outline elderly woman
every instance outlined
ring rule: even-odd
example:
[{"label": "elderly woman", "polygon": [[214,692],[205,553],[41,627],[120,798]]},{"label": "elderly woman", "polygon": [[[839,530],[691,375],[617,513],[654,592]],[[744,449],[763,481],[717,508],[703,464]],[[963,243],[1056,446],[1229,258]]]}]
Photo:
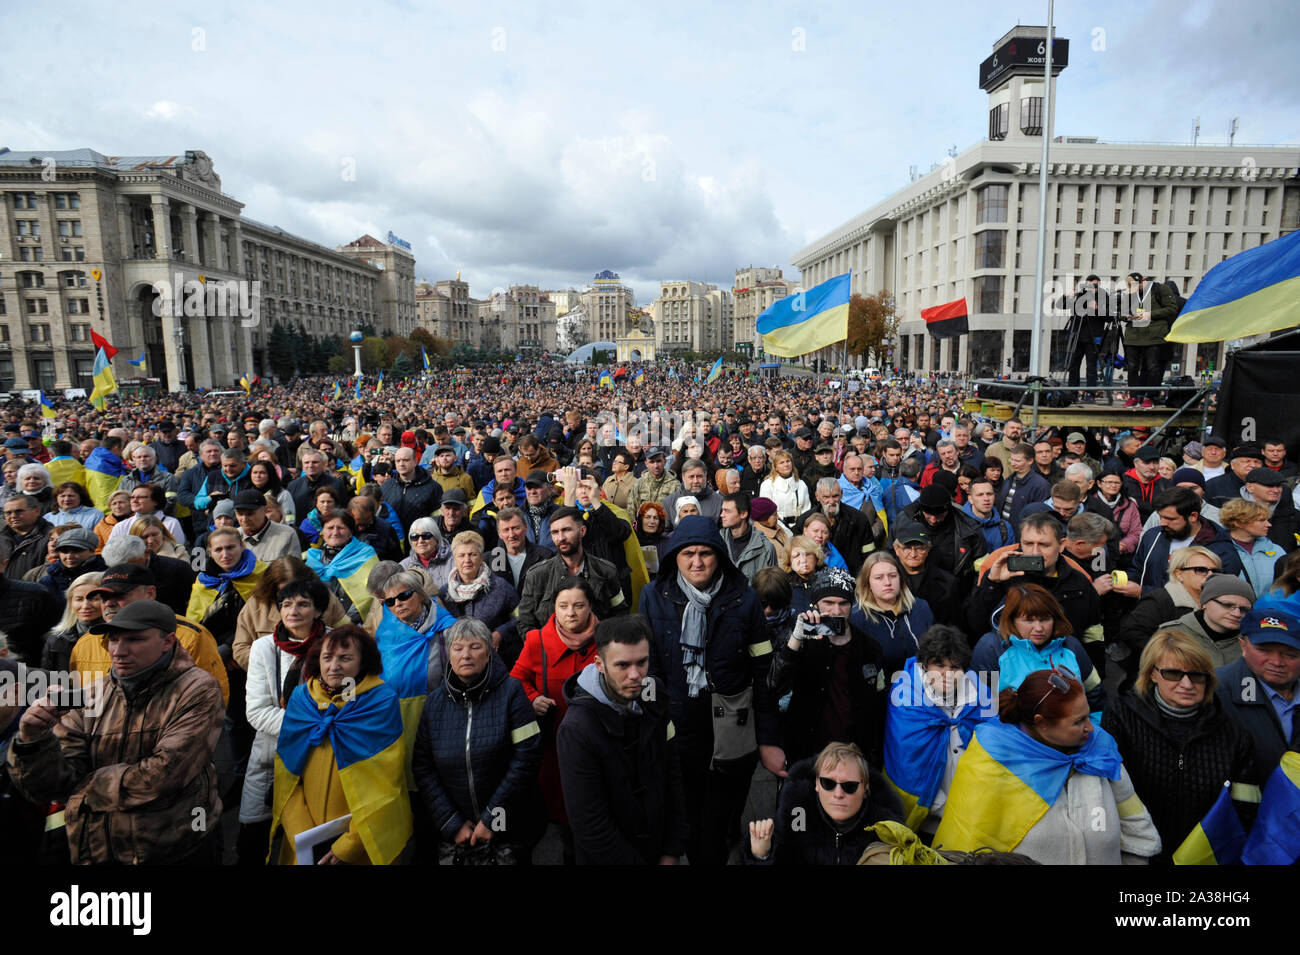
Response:
[{"label": "elderly woman", "polygon": [[447,581],[438,592],[439,600],[455,618],[472,617],[485,623],[490,629],[494,648],[508,668],[513,665],[522,647],[522,638],[517,634],[514,613],[519,597],[509,578],[493,573],[484,562],[484,539],[475,531],[462,531],[452,541],[452,568]]},{"label": "elderly woman", "polygon": [[854,865],[876,836],[864,830],[883,821],[903,822],[903,806],[884,776],[869,767],[863,751],[856,745],[832,742],[814,757],[793,764],[782,788],[776,817],[749,822],[749,837],[742,860],[745,864],[816,865]]},{"label": "elderly woman", "polygon": [[700,515],[699,500],[693,495],[682,495],[676,499],[675,505],[674,526],[678,526],[684,518],[694,515]]},{"label": "elderly woman", "polygon": [[95,532],[97,526],[104,518],[104,513],[93,507],[89,493],[81,484],[71,481],[60,484],[54,491],[54,500],[58,508],[45,515],[48,522],[55,527],[68,523],[77,523],[91,532]]},{"label": "elderly woman", "polygon": [[[277,595],[282,587],[294,580],[320,581],[316,575],[300,557],[286,556],[271,561],[266,567],[257,586],[245,599],[245,605],[238,615],[235,637],[232,646],[232,655],[237,665],[247,671],[252,646],[257,639],[273,632],[280,619]],[[329,603],[323,615],[324,625],[332,627],[347,623],[347,615],[338,600],[331,593]]]},{"label": "elderly woman", "polygon": [[803,530],[803,535],[811,539],[821,546],[826,554],[825,565],[848,571],[847,563],[831,540],[832,532],[829,519],[820,512],[814,512],[805,519]]},{"label": "elderly woman", "polygon": [[1221,559],[1206,547],[1191,545],[1174,551],[1170,559],[1169,580],[1164,586],[1144,593],[1130,612],[1122,618],[1117,643],[1129,652],[1119,662],[1128,675],[1119,688],[1121,692],[1132,686],[1137,674],[1137,661],[1150,637],[1164,623],[1201,607],[1201,589],[1208,578],[1222,570]]},{"label": "elderly woman", "polygon": [[61,620],[49,633],[42,651],[40,665],[47,673],[67,673],[71,671],[71,657],[72,649],[91,626],[102,619],[102,599],[100,594],[94,592],[102,581],[102,571],[92,571],[81,575],[67,588],[65,608]]},{"label": "elderly woman", "polygon": [[926,601],[913,595],[902,576],[901,568],[893,554],[878,551],[868,557],[858,575],[856,592],[857,604],[851,616],[852,625],[864,631],[879,643],[883,652],[881,667],[887,679],[893,677],[916,652],[920,637],[934,622],[932,610]]},{"label": "elderly woman", "polygon": [[24,462],[18,459],[6,460],[0,470],[3,474],[3,483],[0,487],[0,506],[10,497],[21,492],[18,483],[18,473]]},{"label": "elderly woman", "polygon": [[448,630],[446,640],[449,663],[442,684],[429,693],[420,721],[412,767],[422,800],[430,813],[440,844],[440,854],[460,861],[488,857],[500,862],[528,862],[528,848],[537,834],[536,776],[540,765],[542,740],[536,714],[521,683],[512,679],[498,656],[493,653],[491,632],[482,621],[463,617]]},{"label": "elderly woman", "polygon": [[93,528],[99,540],[99,548],[101,552],[116,525],[125,521],[129,521],[132,515],[130,492],[120,490],[113,491],[108,500],[109,512]]},{"label": "elderly woman", "polygon": [[[185,617],[207,628],[220,647],[228,647],[233,643],[239,615],[259,582],[266,565],[258,560],[252,550],[247,548],[238,529],[217,528],[208,535],[206,565],[195,581]],[[223,656],[229,656],[229,651],[223,651]]]},{"label": "elderly woman", "polygon": [[[539,782],[550,820],[562,826],[567,826],[556,751],[556,732],[569,705],[563,691],[565,681],[580,672],[595,659],[595,629],[599,621],[593,611],[595,596],[590,586],[584,578],[572,574],[558,584],[553,613],[541,629],[529,631],[524,640],[523,648],[510,674],[522,685],[543,730],[542,757]],[[572,855],[571,834],[561,829],[567,855]]]},{"label": "elderly woman", "polygon": [[190,556],[187,552],[172,536],[169,530],[157,517],[137,517],[129,533],[144,540],[149,552],[165,557],[188,561]]},{"label": "elderly woman", "polygon": [[34,498],[40,503],[41,514],[47,514],[57,509],[50,474],[43,464],[36,463],[21,465],[18,472],[17,479],[18,487],[27,495]]},{"label": "elderly woman", "polygon": [[275,595],[279,618],[270,632],[254,641],[247,658],[246,717],[255,734],[247,764],[239,811],[240,828],[238,846],[238,864],[263,864],[269,837],[275,753],[286,702],[302,680],[302,669],[307,657],[327,631],[323,618],[330,605],[330,594],[320,581],[313,578],[292,579],[281,585]]},{"label": "elderly woman", "polygon": [[789,547],[790,566],[789,579],[792,589],[791,612],[796,615],[808,609],[810,604],[809,590],[818,571],[825,566],[825,552],[819,543],[806,536],[800,535],[793,538]]},{"label": "elderly woman", "polygon": [[1267,537],[1271,527],[1269,508],[1255,501],[1235,498],[1226,502],[1220,509],[1219,522],[1228,531],[1242,565],[1241,575],[1253,588],[1257,598],[1265,595],[1272,585],[1275,565],[1285,551]]},{"label": "elderly woman", "polygon": [[1002,689],[999,699],[999,720],[981,723],[957,767],[934,843],[936,849],[971,852],[984,847],[999,851],[1016,851],[1044,864],[1107,865],[1144,862],[1161,851],[1160,837],[1150,815],[1136,793],[1115,740],[1088,717],[1091,707],[1082,684],[1069,673],[1051,668],[1027,674],[1017,689]]},{"label": "elderly woman", "polygon": [[601,489],[607,500],[621,508],[626,508],[630,493],[638,480],[633,473],[634,459],[626,449],[620,448],[613,453],[609,460],[610,475],[604,482]]},{"label": "elderly woman", "polygon": [[279,861],[286,864],[294,861],[294,836],[328,822],[351,814],[346,830],[330,843],[316,864],[388,865],[398,861],[411,837],[412,825],[405,775],[406,755],[398,697],[381,678],[382,664],[374,639],[358,626],[346,626],[323,634],[308,654],[302,670],[303,679],[289,697],[281,719],[276,751],[271,832],[285,832]]},{"label": "elderly woman", "polygon": [[[1160,630],[1153,634],[1142,653],[1135,690],[1125,693],[1104,713],[1102,725],[1115,739],[1138,796],[1149,810],[1164,848],[1152,861],[1165,863],[1220,797],[1225,781],[1232,782],[1234,799],[1250,789],[1254,775],[1254,746],[1250,735],[1226,713],[1215,692],[1217,679],[1209,653],[1194,637],[1176,630]],[[1247,816],[1254,811],[1248,798]]]},{"label": "elderly woman", "polygon": [[310,548],[304,555],[307,565],[329,587],[354,623],[363,622],[370,609],[372,597],[366,586],[370,570],[380,559],[371,546],[355,538],[355,522],[347,510],[337,510],[324,519],[320,535],[320,546]]},{"label": "elderly woman", "polygon": [[811,508],[811,500],[806,483],[800,479],[791,453],[780,449],[772,457],[772,471],[760,485],[760,495],[771,500],[776,504],[779,517],[784,523],[791,524]]},{"label": "elderly woman", "polygon": [[736,468],[719,468],[714,474],[714,486],[720,493],[725,494],[735,493],[741,490],[740,475]]},{"label": "elderly woman", "polygon": [[436,517],[424,517],[413,521],[407,536],[410,545],[411,553],[401,562],[403,567],[423,569],[427,571],[439,589],[445,584],[451,571],[451,549],[449,541],[445,541]]}]

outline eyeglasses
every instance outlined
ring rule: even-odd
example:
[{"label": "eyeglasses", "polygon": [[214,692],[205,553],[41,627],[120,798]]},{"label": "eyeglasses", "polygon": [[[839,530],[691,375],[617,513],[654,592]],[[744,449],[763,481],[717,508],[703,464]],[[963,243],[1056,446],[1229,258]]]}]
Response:
[{"label": "eyeglasses", "polygon": [[411,541],[418,541],[434,539],[435,535],[433,533],[423,532],[421,533],[413,533],[408,536]]},{"label": "eyeglasses", "polygon": [[1212,598],[1209,602],[1219,604],[1226,612],[1242,615],[1244,615],[1252,609],[1250,604],[1245,605],[1232,603],[1228,603],[1218,598]]},{"label": "eyeglasses", "polygon": [[1044,701],[1054,692],[1066,694],[1070,691],[1070,680],[1077,680],[1076,675],[1066,667],[1054,665],[1048,675],[1049,689],[1040,699],[1031,712],[1031,714],[1036,714]]},{"label": "eyeglasses", "polygon": [[824,776],[818,776],[818,782],[822,790],[826,792],[834,792],[837,787],[843,790],[846,795],[851,795],[857,792],[861,785],[861,781],[840,781]]},{"label": "eyeglasses", "polygon": [[1156,672],[1165,680],[1176,684],[1181,683],[1184,678],[1188,678],[1194,686],[1205,686],[1210,678],[1210,673],[1203,671],[1187,671],[1175,668],[1156,668]]},{"label": "eyeglasses", "polygon": [[417,592],[413,589],[408,589],[392,597],[387,597],[383,598],[383,603],[388,607],[393,607],[396,603],[408,600]]},{"label": "eyeglasses", "polygon": [[1196,566],[1188,566],[1180,569],[1186,572],[1191,572],[1203,577],[1207,577],[1216,573],[1217,573],[1216,568]]}]

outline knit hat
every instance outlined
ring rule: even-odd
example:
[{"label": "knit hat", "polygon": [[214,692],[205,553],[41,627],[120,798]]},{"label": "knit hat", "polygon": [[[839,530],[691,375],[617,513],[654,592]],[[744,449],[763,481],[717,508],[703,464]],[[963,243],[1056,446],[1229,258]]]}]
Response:
[{"label": "knit hat", "polygon": [[756,497],[751,501],[750,510],[750,519],[758,523],[764,521],[777,512],[777,507],[774,501],[765,497]]},{"label": "knit hat", "polygon": [[1211,600],[1230,595],[1234,595],[1242,598],[1253,604],[1256,596],[1253,587],[1241,577],[1222,573],[1210,575],[1201,589],[1201,604],[1203,605]]},{"label": "knit hat", "polygon": [[821,599],[829,597],[838,597],[853,602],[855,595],[855,586],[853,577],[842,569],[831,567],[825,567],[817,573],[809,590],[809,601],[814,604]]},{"label": "knit hat", "polygon": [[946,511],[953,501],[949,492],[942,486],[931,484],[922,490],[919,499],[920,507],[922,511],[941,512]]},{"label": "knit hat", "polygon": [[959,484],[957,476],[951,472],[944,470],[941,467],[935,474],[932,479],[931,487],[935,486],[939,486],[947,490],[950,498],[955,497],[955,492],[958,490]]},{"label": "knit hat", "polygon": [[1180,467],[1172,475],[1172,484],[1176,486],[1187,482],[1194,483],[1202,488],[1206,487],[1203,473],[1197,469],[1189,467]]}]

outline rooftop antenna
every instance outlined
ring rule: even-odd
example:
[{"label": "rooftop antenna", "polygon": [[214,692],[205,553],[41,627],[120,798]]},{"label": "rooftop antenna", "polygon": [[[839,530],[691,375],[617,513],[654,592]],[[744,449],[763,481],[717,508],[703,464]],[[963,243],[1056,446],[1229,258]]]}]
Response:
[{"label": "rooftop antenna", "polygon": [[1229,145],[1232,145],[1239,127],[1239,117],[1235,117],[1231,119],[1230,128]]},{"label": "rooftop antenna", "polygon": [[1193,146],[1196,146],[1199,138],[1200,128],[1200,118],[1198,115],[1196,118],[1193,135]]}]

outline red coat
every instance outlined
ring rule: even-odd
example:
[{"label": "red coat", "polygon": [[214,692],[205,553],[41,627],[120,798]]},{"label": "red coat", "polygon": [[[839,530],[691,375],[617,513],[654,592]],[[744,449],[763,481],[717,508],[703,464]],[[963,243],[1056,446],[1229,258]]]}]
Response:
[{"label": "red coat", "polygon": [[[549,817],[552,821],[567,823],[557,759],[556,732],[567,708],[562,686],[569,677],[579,672],[595,659],[596,653],[594,639],[581,651],[572,651],[561,639],[556,630],[554,613],[541,629],[527,632],[522,650],[511,672],[512,677],[521,682],[530,701],[543,694],[556,703],[539,721],[543,729],[543,755],[539,778],[539,785],[546,803]],[[545,688],[542,687],[542,649],[544,645],[546,659]]]}]

